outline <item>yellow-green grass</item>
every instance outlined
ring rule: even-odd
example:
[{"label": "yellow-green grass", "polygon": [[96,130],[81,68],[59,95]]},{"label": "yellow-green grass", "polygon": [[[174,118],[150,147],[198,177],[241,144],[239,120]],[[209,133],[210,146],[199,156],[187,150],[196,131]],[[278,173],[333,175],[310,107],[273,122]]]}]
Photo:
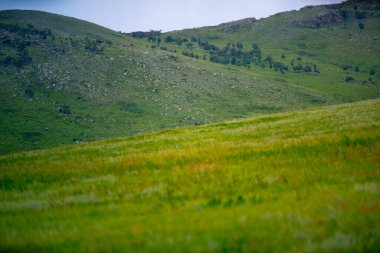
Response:
[{"label": "yellow-green grass", "polygon": [[218,124],[170,130],[138,136],[22,153],[0,157],[0,251],[41,252],[270,252],[377,252],[380,247],[380,99],[363,102],[289,112]]}]

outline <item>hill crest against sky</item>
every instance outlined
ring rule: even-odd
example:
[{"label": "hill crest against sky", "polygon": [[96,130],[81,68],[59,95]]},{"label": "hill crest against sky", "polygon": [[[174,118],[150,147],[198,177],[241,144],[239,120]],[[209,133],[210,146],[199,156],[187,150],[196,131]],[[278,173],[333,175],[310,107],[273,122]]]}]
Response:
[{"label": "hill crest against sky", "polygon": [[137,31],[147,31],[151,29],[167,31],[177,30],[187,28],[200,27],[219,24],[248,17],[260,18],[269,16],[276,13],[289,10],[298,9],[306,5],[328,4],[341,2],[338,0],[321,0],[293,1],[271,0],[263,1],[241,0],[232,1],[218,0],[197,1],[191,0],[176,1],[174,0],[155,0],[129,1],[115,0],[111,1],[91,0],[78,0],[58,1],[2,0],[0,3],[0,9],[19,9],[38,10],[61,14],[66,16],[70,16],[90,21],[117,31],[124,31],[128,32]]}]

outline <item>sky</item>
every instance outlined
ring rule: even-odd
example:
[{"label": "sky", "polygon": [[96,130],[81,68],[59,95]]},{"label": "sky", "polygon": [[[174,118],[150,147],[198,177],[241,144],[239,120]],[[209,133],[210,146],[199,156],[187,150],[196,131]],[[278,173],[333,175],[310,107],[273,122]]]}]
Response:
[{"label": "sky", "polygon": [[161,30],[164,32],[196,27],[215,25],[225,22],[233,21],[250,17],[260,18],[267,17],[276,13],[291,10],[297,10],[308,5],[329,4],[342,2],[342,0],[0,0],[0,10],[11,9],[21,9],[45,11],[60,14],[85,20],[110,28],[117,31],[128,32],[136,31]]}]

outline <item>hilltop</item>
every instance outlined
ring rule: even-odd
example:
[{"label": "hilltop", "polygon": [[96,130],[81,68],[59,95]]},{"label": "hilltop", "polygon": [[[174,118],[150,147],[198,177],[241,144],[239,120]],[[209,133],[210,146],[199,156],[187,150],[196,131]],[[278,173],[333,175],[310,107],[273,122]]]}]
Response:
[{"label": "hilltop", "polygon": [[380,248],[379,223],[379,201],[380,99],[363,102],[273,114],[211,125],[182,128],[137,136],[21,153],[13,155],[0,156],[1,217],[0,222],[0,251],[25,252],[239,252],[375,252]]},{"label": "hilltop", "polygon": [[[258,64],[253,61],[257,73],[263,72],[270,75],[266,70],[273,64],[273,69],[279,70],[285,66],[287,67],[285,79],[292,83],[319,91],[348,101],[361,100],[363,96],[374,97],[379,96],[378,81],[378,74],[380,51],[380,1],[367,0],[369,1],[347,1],[340,4],[313,6],[308,6],[296,11],[292,11],[281,13],[259,20],[250,18],[223,24],[217,26],[186,30],[169,33],[171,36],[190,39],[195,38],[201,41],[206,41],[224,50],[228,43],[236,44],[240,43],[246,51],[250,50],[253,43],[261,48],[262,61]],[[314,72],[313,65],[318,66]]]},{"label": "hilltop", "polygon": [[[377,1],[350,1],[339,5],[309,7],[296,11],[277,14],[266,19],[256,20],[251,18],[217,26],[161,34],[151,33],[125,35],[85,21],[44,12],[11,10],[0,12],[0,100],[0,154],[73,143],[78,143],[113,137],[128,136],[164,129],[203,124],[309,107],[379,98],[379,10]],[[338,18],[335,23],[329,17],[335,13],[346,16],[345,20]]]}]

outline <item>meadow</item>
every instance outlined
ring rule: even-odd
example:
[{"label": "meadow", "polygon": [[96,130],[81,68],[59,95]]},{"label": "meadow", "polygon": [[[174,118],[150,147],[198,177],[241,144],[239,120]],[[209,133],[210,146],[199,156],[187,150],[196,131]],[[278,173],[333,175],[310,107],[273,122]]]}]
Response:
[{"label": "meadow", "polygon": [[[327,5],[281,13],[259,20],[247,19],[214,26],[162,33],[152,42],[148,37],[141,39],[81,20],[44,12],[34,11],[8,10],[0,12],[0,139],[0,155],[79,142],[86,142],[108,138],[120,137],[179,127],[199,125],[318,106],[352,102],[380,98],[380,73],[378,60],[380,56],[380,17],[378,3],[348,1],[340,5]],[[227,45],[239,45],[243,46],[240,51],[234,46],[235,59],[242,60],[237,55],[247,55],[255,43],[261,49],[262,59],[256,63],[257,57],[248,59],[252,63],[240,66],[232,64],[234,57],[229,57],[230,62],[224,64],[211,62],[209,58],[224,54]],[[342,17],[345,12],[347,18],[336,22],[328,19],[319,28],[301,25],[321,17]],[[318,71],[307,72],[293,70],[292,62],[296,64],[316,64]],[[269,56],[288,69],[284,71],[275,71],[265,59]],[[218,50],[206,50],[200,42],[217,46]],[[169,35],[179,41],[166,42]],[[357,13],[367,18],[358,20]],[[198,57],[185,57],[184,52]],[[363,30],[358,24],[364,25]]]},{"label": "meadow", "polygon": [[380,166],[380,99],[361,102],[292,111],[215,124],[174,129],[128,137],[0,156],[0,251],[5,252],[377,252],[380,248]]}]

